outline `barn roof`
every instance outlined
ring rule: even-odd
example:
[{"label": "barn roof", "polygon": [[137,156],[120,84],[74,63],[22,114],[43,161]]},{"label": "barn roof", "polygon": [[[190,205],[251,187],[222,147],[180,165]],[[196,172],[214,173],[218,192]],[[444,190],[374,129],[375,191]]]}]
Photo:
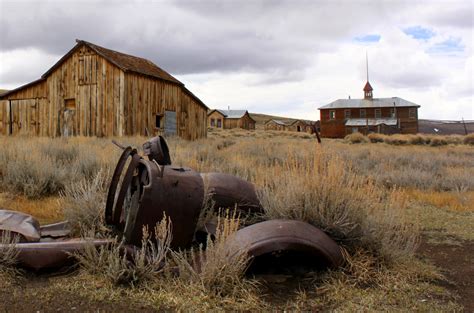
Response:
[{"label": "barn roof", "polygon": [[353,119],[348,119],[345,124],[345,126],[367,126],[365,125],[371,126],[375,126],[383,124],[390,126],[395,126],[399,123],[398,122],[396,118],[367,118],[369,119],[361,118],[351,118]]},{"label": "barn roof", "polygon": [[414,103],[403,99],[398,97],[394,97],[390,98],[384,98],[362,99],[339,99],[335,101],[321,107],[318,109],[327,109],[350,108],[370,108],[393,107],[420,107],[420,105]]},{"label": "barn roof", "polygon": [[45,81],[45,79],[43,78],[39,78],[41,79],[38,79],[20,86],[11,90],[9,90],[5,92],[0,95],[0,99],[2,99],[7,96],[20,90],[24,88],[29,87],[41,82]]},{"label": "barn roof", "polygon": [[76,40],[77,44],[57,62],[46,72],[38,79],[2,94],[0,96],[2,98],[8,95],[24,88],[46,80],[47,76],[59,66],[82,45],[86,45],[110,62],[126,72],[132,72],[156,78],[180,85],[183,91],[198,102],[202,106],[207,109],[208,108],[199,98],[186,88],[184,84],[162,69],[149,60],[108,49],[83,40]]},{"label": "barn roof", "polygon": [[276,124],[284,126],[288,126],[289,125],[285,122],[280,120],[271,119],[269,120],[264,124],[268,123],[273,122]]},{"label": "barn roof", "polygon": [[[209,112],[208,115],[212,114],[214,112],[218,112],[226,118],[233,119],[237,119],[241,118],[247,114],[249,112],[246,110],[228,110],[214,109]],[[254,119],[250,117],[250,114],[249,116],[252,120]]]},{"label": "barn roof", "polygon": [[76,40],[77,44],[65,55],[45,73],[41,76],[44,78],[58,67],[73,53],[80,47],[83,45],[87,46],[96,52],[96,53],[121,69],[125,72],[133,72],[168,81],[177,84],[184,85],[181,82],[149,60],[105,48],[83,40]]},{"label": "barn roof", "polygon": [[221,110],[217,109],[216,111],[218,111],[222,114],[227,118],[240,118],[244,116],[247,112],[247,110]]},{"label": "barn roof", "polygon": [[308,120],[307,120],[296,119],[298,120],[294,120],[293,122],[290,122],[290,125],[293,125],[300,122],[306,125],[312,125],[316,122]]}]

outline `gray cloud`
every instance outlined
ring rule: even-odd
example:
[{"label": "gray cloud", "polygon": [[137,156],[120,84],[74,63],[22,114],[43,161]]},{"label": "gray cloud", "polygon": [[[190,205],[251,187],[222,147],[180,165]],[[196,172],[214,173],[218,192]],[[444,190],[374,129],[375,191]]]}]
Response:
[{"label": "gray cloud", "polygon": [[268,76],[261,82],[272,83],[304,79],[304,70],[316,53],[333,49],[337,41],[360,33],[369,23],[374,29],[378,22],[369,18],[375,14],[389,17],[391,8],[400,4],[388,6],[376,3],[366,7],[365,2],[342,1],[337,3],[324,1],[236,1],[204,1],[148,2],[128,2],[117,6],[116,2],[66,1],[1,2],[0,39],[0,50],[7,51],[22,48],[36,48],[59,57],[74,45],[74,39],[80,38],[114,49],[150,59],[165,69],[176,74],[187,74],[209,72],[236,72],[241,71],[258,72]]}]

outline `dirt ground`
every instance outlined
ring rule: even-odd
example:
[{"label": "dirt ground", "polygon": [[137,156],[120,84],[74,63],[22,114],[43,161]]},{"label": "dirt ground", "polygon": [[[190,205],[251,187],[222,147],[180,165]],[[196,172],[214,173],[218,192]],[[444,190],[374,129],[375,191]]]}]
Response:
[{"label": "dirt ground", "polygon": [[[127,300],[120,301],[103,301],[85,298],[79,296],[68,290],[64,290],[59,294],[54,294],[49,287],[50,280],[59,278],[46,273],[38,274],[29,274],[19,281],[11,288],[0,288],[0,313],[7,312],[98,312],[158,312],[154,308],[135,303],[131,303]],[[428,260],[442,269],[448,281],[438,281],[439,285],[448,289],[456,296],[459,303],[464,306],[466,312],[474,312],[474,261],[474,241],[465,241],[460,244],[432,244],[424,239],[418,251],[420,257]],[[272,288],[277,297],[280,298],[282,294],[280,288]],[[70,279],[74,277],[74,273],[65,274]]]},{"label": "dirt ground", "polygon": [[430,244],[424,239],[419,248],[418,252],[420,256],[430,261],[442,270],[448,281],[441,281],[440,284],[451,291],[460,298],[456,299],[464,308],[465,312],[474,312],[474,242],[470,241],[463,241],[460,245],[440,244]]}]

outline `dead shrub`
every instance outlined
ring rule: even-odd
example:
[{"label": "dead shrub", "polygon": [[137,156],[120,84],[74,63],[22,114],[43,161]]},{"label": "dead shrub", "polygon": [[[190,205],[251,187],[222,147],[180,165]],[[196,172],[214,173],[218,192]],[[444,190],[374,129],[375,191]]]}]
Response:
[{"label": "dead shrub", "polygon": [[472,134],[466,135],[463,140],[463,143],[466,145],[474,145],[474,133]]},{"label": "dead shrub", "polygon": [[383,143],[386,136],[382,134],[376,133],[371,133],[367,135],[367,136],[371,143]]},{"label": "dead shrub", "polygon": [[14,266],[17,264],[17,258],[19,251],[16,245],[19,241],[19,236],[15,236],[9,231],[0,231],[0,274],[8,275],[9,276],[16,273],[17,271]]},{"label": "dead shrub", "polygon": [[405,145],[409,143],[409,141],[407,137],[404,135],[396,134],[394,135],[390,135],[385,137],[384,140],[385,143],[393,145]]},{"label": "dead shrub", "polygon": [[105,278],[116,285],[136,285],[155,280],[158,274],[162,273],[171,241],[171,224],[168,217],[164,216],[161,222],[156,225],[154,230],[155,240],[152,241],[148,229],[144,226],[141,247],[136,249],[128,255],[125,253],[123,244],[115,242],[95,248],[92,244],[86,246],[84,250],[74,254],[77,259],[82,270],[93,275],[98,275]]},{"label": "dead shrub", "polygon": [[362,134],[358,132],[347,135],[344,139],[345,141],[351,143],[366,143],[369,141],[367,137]]},{"label": "dead shrub", "polygon": [[404,218],[404,207],[403,194],[396,190],[386,192],[378,187],[371,179],[358,176],[349,165],[344,166],[340,157],[324,153],[317,149],[313,158],[307,159],[305,163],[297,162],[291,156],[282,167],[270,172],[263,184],[263,188],[259,192],[260,199],[269,219],[282,218],[296,219],[308,222],[328,233],[331,237],[350,250],[361,247],[387,259],[396,258],[398,254],[411,255],[416,247],[418,232],[416,228]]},{"label": "dead shrub", "polygon": [[214,240],[208,236],[205,250],[202,244],[195,250],[171,252],[174,264],[178,268],[179,276],[176,283],[183,284],[190,284],[204,292],[209,293],[215,296],[224,297],[230,296],[237,297],[242,297],[254,290],[255,283],[243,278],[249,260],[247,255],[244,251],[238,255],[231,257],[225,246],[226,239],[238,230],[240,223],[240,219],[235,212],[230,216],[228,210],[225,217],[218,215],[217,230]]},{"label": "dead shrub", "polygon": [[105,231],[104,226],[104,221],[106,194],[108,186],[109,175],[103,171],[99,171],[91,181],[84,179],[81,181],[67,185],[64,190],[60,195],[65,217],[69,222],[73,234],[78,235],[82,231],[87,230],[97,234]]},{"label": "dead shrub", "polygon": [[446,139],[444,137],[440,136],[435,136],[431,138],[430,142],[430,146],[440,146],[447,145],[448,143]]},{"label": "dead shrub", "polygon": [[74,177],[74,172],[69,173],[63,168],[54,166],[50,158],[43,156],[39,156],[33,152],[26,154],[17,154],[8,161],[4,170],[2,178],[2,182],[6,189],[19,192],[30,198],[38,198],[44,196],[56,194],[64,188],[64,183]]},{"label": "dead shrub", "polygon": [[418,134],[414,135],[409,135],[408,138],[408,143],[414,145],[424,145],[425,143],[424,137]]}]

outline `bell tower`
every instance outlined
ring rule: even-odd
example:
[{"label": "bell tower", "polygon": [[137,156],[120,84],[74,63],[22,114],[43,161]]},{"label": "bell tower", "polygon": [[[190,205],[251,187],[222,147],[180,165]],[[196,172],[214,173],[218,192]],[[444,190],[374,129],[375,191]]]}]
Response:
[{"label": "bell tower", "polygon": [[373,92],[372,94],[373,89],[369,82],[369,78],[368,63],[368,56],[366,52],[366,69],[367,81],[363,89],[364,93],[364,99],[371,100],[373,99]]}]

